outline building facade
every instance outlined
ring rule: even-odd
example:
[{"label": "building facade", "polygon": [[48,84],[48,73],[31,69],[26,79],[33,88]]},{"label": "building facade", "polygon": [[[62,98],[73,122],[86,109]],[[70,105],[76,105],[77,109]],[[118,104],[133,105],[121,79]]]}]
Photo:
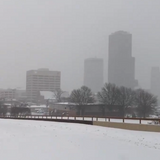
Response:
[{"label": "building facade", "polygon": [[138,86],[138,82],[139,81],[135,80],[135,59],[136,58],[132,57],[132,36],[130,33],[123,31],[117,31],[109,36],[109,50],[108,69],[108,81],[117,85],[118,86],[123,86],[131,88],[136,88],[134,87]]},{"label": "building facade", "polygon": [[160,97],[160,71],[159,67],[152,67],[151,72],[151,92],[155,95],[159,97]]},{"label": "building facade", "polygon": [[3,99],[16,99],[16,89],[0,89],[0,98]]},{"label": "building facade", "polygon": [[95,58],[89,58],[84,61],[84,85],[88,87],[95,93],[100,91],[103,86],[103,59]]},{"label": "building facade", "polygon": [[40,95],[40,91],[49,91],[53,92],[56,89],[60,89],[61,83],[61,73],[58,71],[51,71],[48,69],[40,69],[36,70],[33,70],[27,71],[26,78],[26,89],[28,101],[32,102],[36,102],[36,104]]}]

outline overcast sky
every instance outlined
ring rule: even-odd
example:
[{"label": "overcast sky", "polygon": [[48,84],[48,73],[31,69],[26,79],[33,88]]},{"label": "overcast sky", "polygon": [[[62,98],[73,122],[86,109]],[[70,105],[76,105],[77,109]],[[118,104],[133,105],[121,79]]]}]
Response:
[{"label": "overcast sky", "polygon": [[133,55],[136,59],[136,77],[139,81],[141,87],[146,88],[150,88],[150,72],[152,66],[160,66],[160,0],[22,0],[0,0],[0,88],[16,88],[18,87],[25,88],[26,78],[26,71],[31,69],[46,68],[61,71],[62,75],[62,89],[71,91],[74,88],[80,87],[83,83],[84,58],[95,57],[103,58],[105,66],[104,71],[105,82],[107,81],[108,51],[108,35],[119,30],[124,30],[133,34]]}]

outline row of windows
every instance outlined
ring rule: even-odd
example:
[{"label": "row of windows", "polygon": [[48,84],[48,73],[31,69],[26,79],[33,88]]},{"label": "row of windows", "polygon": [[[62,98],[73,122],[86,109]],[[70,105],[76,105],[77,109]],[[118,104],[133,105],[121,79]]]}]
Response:
[{"label": "row of windows", "polygon": [[39,83],[34,82],[30,83],[27,83],[27,85],[31,85],[32,84],[41,86],[39,85],[49,85],[60,84],[60,82],[56,81],[58,82],[50,83],[41,83],[43,82]]},{"label": "row of windows", "polygon": [[0,94],[15,94],[15,92],[0,92]]},{"label": "row of windows", "polygon": [[16,97],[12,96],[0,96],[0,98],[5,98],[12,99]]},{"label": "row of windows", "polygon": [[48,85],[44,84],[40,84],[42,85],[36,84],[29,84],[25,87],[35,87],[33,88],[37,87],[35,88],[39,87],[37,88],[42,87],[49,87],[60,86],[60,83],[56,83],[58,84],[46,84]]},{"label": "row of windows", "polygon": [[59,81],[47,83],[45,82],[35,82],[31,81],[33,82],[27,83],[27,85],[33,85],[31,84],[38,85],[49,85],[60,84],[62,82]]},{"label": "row of windows", "polygon": [[57,74],[58,75],[27,75],[27,77],[61,77],[61,76]]},{"label": "row of windows", "polygon": [[53,90],[61,87],[59,86],[54,86],[52,87],[38,87],[40,88],[36,87],[38,88],[33,87],[35,88],[31,87],[27,87],[26,91],[27,90],[28,91],[29,90],[34,91],[35,89],[35,91],[48,90]]},{"label": "row of windows", "polygon": [[56,78],[54,79],[27,79],[27,82],[37,81],[44,82],[49,82],[60,81],[60,79]]},{"label": "row of windows", "polygon": [[60,86],[60,84],[56,83],[58,84],[48,85],[34,85],[36,84],[27,85],[27,89],[28,87],[32,88],[36,88],[47,87],[51,88],[56,86]]},{"label": "row of windows", "polygon": [[45,87],[49,87],[60,86],[60,83],[56,83],[58,84],[54,84],[48,85],[50,84],[46,85],[45,84],[43,85],[31,84],[27,85],[27,87],[38,88]]},{"label": "row of windows", "polygon": [[34,83],[36,83],[41,84],[41,83],[45,84],[49,84],[60,83],[60,81],[59,80],[56,80],[52,81],[27,81],[27,84]]},{"label": "row of windows", "polygon": [[40,84],[38,85],[45,84],[53,84],[62,83],[60,81],[56,80],[54,81],[49,81],[51,82],[47,81],[48,82],[44,81],[28,81],[27,84]]},{"label": "row of windows", "polygon": [[50,78],[61,77],[59,75],[53,76],[48,76],[44,75],[46,76],[38,75],[28,75],[27,78]]},{"label": "row of windows", "polygon": [[27,85],[31,84],[38,85],[45,85],[43,84],[48,85],[58,84],[56,83],[60,84],[60,82],[58,81],[56,82],[47,83],[43,82],[35,82],[27,83]]},{"label": "row of windows", "polygon": [[9,93],[5,92],[7,93],[0,93],[1,94],[11,94],[9,95],[14,94],[16,93]]},{"label": "row of windows", "polygon": [[27,77],[27,79],[36,80],[40,79],[51,80],[56,79],[60,79],[60,77],[50,77],[52,78],[48,77],[50,78],[46,77]]},{"label": "row of windows", "polygon": [[60,89],[60,85],[55,85],[53,86],[27,86],[27,89],[34,89],[32,90],[36,89],[47,88],[54,88],[59,87]]}]

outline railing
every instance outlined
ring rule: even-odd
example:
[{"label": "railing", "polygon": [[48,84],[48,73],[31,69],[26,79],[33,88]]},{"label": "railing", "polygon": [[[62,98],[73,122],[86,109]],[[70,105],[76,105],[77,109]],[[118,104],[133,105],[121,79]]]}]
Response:
[{"label": "railing", "polygon": [[153,121],[159,123],[160,123],[160,119],[154,118],[121,118],[113,117],[97,116],[99,117],[95,116],[57,116],[41,115],[30,115],[26,116],[28,115],[11,116],[7,115],[8,116],[0,116],[0,118],[13,119],[28,119],[28,120],[30,119],[35,120],[33,119],[38,120],[59,120],[68,121],[66,120],[71,121],[87,121],[85,122],[89,121],[93,122],[94,121],[114,122],[123,123],[129,123],[144,124],[148,124],[152,122]]}]

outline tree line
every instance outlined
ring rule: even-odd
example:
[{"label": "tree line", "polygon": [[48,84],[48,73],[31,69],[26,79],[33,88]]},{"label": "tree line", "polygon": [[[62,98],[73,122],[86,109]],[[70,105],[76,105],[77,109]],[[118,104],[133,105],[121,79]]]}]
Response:
[{"label": "tree line", "polygon": [[[125,115],[128,108],[134,108],[136,111],[138,117],[142,117],[144,118],[150,114],[154,113],[156,112],[157,102],[157,97],[147,91],[143,89],[138,89],[134,90],[123,86],[119,87],[114,84],[110,83],[105,83],[102,89],[97,95],[98,102],[101,104],[104,104],[102,108],[102,110],[105,116],[106,108],[106,107],[110,106],[108,110],[112,111],[112,106],[117,105],[119,105],[124,114],[122,115]],[[82,114],[83,106],[89,103],[94,103],[95,101],[95,99],[92,93],[91,89],[85,86],[82,86],[82,87],[78,89],[74,89],[71,93],[70,98],[70,102],[76,103],[78,107],[79,113]]]}]

